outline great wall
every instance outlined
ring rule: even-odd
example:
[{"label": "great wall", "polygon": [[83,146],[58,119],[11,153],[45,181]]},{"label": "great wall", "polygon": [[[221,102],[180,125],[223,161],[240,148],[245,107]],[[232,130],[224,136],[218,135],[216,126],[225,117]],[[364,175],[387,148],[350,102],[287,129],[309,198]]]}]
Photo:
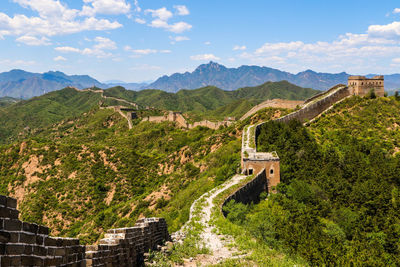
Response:
[{"label": "great wall", "polygon": [[166,241],[170,240],[167,228],[167,224],[163,218],[145,218],[137,221],[134,227],[114,229],[108,230],[104,239],[101,239],[98,245],[93,245],[85,246],[80,244],[79,239],[69,238],[53,237],[49,236],[49,228],[32,223],[23,222],[18,219],[19,211],[16,209],[17,203],[16,199],[0,195],[0,266],[142,266],[144,258],[144,253],[151,249],[154,250]]},{"label": "great wall", "polygon": [[[35,224],[20,221],[16,199],[0,195],[0,266],[142,266],[145,252],[156,249],[166,241],[171,239],[167,229],[166,221],[162,218],[146,218],[138,220],[134,227],[114,229],[108,230],[104,238],[100,240],[99,245],[82,246],[77,238],[49,237],[49,228]],[[244,128],[242,138],[242,150],[241,155],[242,175],[236,175],[220,186],[203,195],[191,205],[189,223],[199,211],[201,216],[199,223],[204,226],[201,239],[209,245],[214,262],[219,262],[237,257],[232,249],[228,248],[227,237],[216,234],[211,219],[211,212],[214,206],[214,199],[221,193],[247,180],[225,199],[219,208],[222,213],[224,207],[231,199],[246,204],[253,202],[258,202],[262,192],[273,193],[275,187],[280,181],[280,174],[279,157],[276,152],[257,152],[257,138],[264,123],[251,125]],[[374,77],[371,81],[362,76],[350,77],[348,86],[342,85],[335,86],[329,90],[307,100],[300,109],[275,120],[285,123],[293,119],[306,122],[316,117],[336,103],[351,95],[366,96],[366,91],[372,89],[371,84],[379,85],[377,96],[384,96],[383,77]],[[188,223],[179,232],[186,232]]]}]

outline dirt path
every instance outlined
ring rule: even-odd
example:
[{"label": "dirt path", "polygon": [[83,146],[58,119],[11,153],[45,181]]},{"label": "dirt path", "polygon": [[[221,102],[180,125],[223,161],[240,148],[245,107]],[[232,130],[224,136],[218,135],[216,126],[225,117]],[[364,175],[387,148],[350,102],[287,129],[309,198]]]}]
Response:
[{"label": "dirt path", "polygon": [[[200,222],[204,227],[202,232],[200,235],[203,242],[210,250],[210,255],[200,255],[191,261],[186,261],[184,266],[204,266],[219,263],[227,259],[231,259],[241,257],[233,255],[238,251],[235,249],[227,246],[232,239],[230,236],[218,235],[215,230],[215,226],[210,224],[211,216],[214,205],[213,201],[220,193],[237,184],[245,178],[245,175],[236,175],[220,186],[204,194],[191,205],[189,222],[195,217],[200,215]],[[184,232],[186,225],[179,231]],[[199,212],[198,210],[199,204],[201,208]]]}]

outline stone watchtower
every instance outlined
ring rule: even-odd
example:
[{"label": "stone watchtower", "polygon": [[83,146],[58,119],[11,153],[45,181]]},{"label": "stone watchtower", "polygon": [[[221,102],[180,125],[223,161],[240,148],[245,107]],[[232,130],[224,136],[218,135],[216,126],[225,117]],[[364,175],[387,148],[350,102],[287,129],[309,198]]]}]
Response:
[{"label": "stone watchtower", "polygon": [[364,96],[370,92],[372,90],[374,90],[376,95],[380,97],[384,97],[384,76],[375,76],[369,79],[364,76],[349,76],[348,81],[348,86],[350,94],[351,95],[355,95]]}]

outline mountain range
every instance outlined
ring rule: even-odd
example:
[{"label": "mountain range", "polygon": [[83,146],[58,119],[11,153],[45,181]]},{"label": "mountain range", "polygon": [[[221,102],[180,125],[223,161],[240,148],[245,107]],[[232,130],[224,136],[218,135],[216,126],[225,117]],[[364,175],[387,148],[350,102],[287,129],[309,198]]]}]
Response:
[{"label": "mountain range", "polygon": [[[193,72],[177,73],[167,76],[162,76],[152,83],[148,84],[144,83],[125,83],[121,81],[113,81],[110,83],[102,83],[95,79],[87,75],[67,75],[58,71],[51,71],[44,73],[33,73],[20,70],[12,70],[8,72],[0,73],[0,97],[5,96],[27,99],[32,97],[41,95],[48,92],[71,86],[81,89],[94,86],[105,89],[116,86],[122,86],[130,90],[157,89],[169,92],[176,92],[182,89],[194,89],[209,86],[215,86],[224,90],[234,90],[245,87],[252,86],[257,86],[268,81],[276,82],[285,80],[298,86],[321,90],[325,90],[339,83],[346,84],[349,74],[343,72],[334,74],[330,73],[320,73],[310,70],[308,70],[294,74],[276,69],[265,67],[244,65],[237,68],[228,68],[215,62],[210,62],[207,64],[203,64],[197,67]],[[390,75],[385,75],[385,89],[388,91],[393,91],[400,88],[400,74],[392,74]],[[370,74],[366,77],[371,77],[376,74]]]},{"label": "mountain range", "polygon": [[[170,92],[175,92],[181,89],[193,89],[210,85],[226,90],[233,90],[248,86],[256,86],[262,84],[267,81],[272,81],[272,82],[285,80],[298,86],[322,90],[326,90],[340,83],[347,84],[347,78],[351,75],[344,72],[334,74],[328,73],[320,73],[310,70],[308,70],[294,74],[276,69],[265,67],[244,65],[237,68],[229,68],[212,61],[207,64],[203,64],[197,67],[193,72],[177,73],[167,76],[163,76],[145,88],[158,89]],[[390,75],[385,75],[385,87],[388,91],[400,88],[400,74],[394,74]],[[375,76],[375,74],[369,74],[367,77]]]}]

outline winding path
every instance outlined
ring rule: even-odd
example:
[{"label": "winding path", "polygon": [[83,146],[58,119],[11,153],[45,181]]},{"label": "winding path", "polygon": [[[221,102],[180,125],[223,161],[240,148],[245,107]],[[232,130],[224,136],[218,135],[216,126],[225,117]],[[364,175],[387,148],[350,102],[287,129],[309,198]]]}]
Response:
[{"label": "winding path", "polygon": [[[136,108],[137,110],[138,106],[136,103],[135,103],[128,101],[124,99],[113,97],[108,96],[104,96],[104,90],[98,89],[100,90],[94,90],[90,88],[84,89],[81,90],[75,87],[71,87],[70,85],[70,88],[72,88],[79,92],[85,92],[89,91],[95,93],[100,93],[102,98],[106,99],[110,99],[125,103],[130,105]],[[128,124],[128,128],[131,129],[133,128],[132,122],[128,115],[121,111],[121,107],[124,108],[121,106],[109,106],[106,108],[113,109],[117,112],[124,118],[127,120]]]},{"label": "winding path", "polygon": [[[241,182],[241,181],[248,176],[242,175],[236,175],[221,185],[204,194],[191,205],[189,221],[183,226],[179,232],[184,233],[190,223],[195,217],[200,216],[199,222],[204,226],[200,236],[203,242],[210,251],[210,255],[201,255],[192,261],[185,262],[184,266],[199,266],[198,263],[202,266],[212,264],[216,264],[228,259],[233,259],[241,256],[233,255],[238,252],[235,248],[230,248],[226,245],[232,240],[232,237],[217,234],[214,226],[210,223],[212,211],[215,206],[213,202],[218,195],[229,188]],[[200,207],[200,212],[198,208],[198,207]]]}]

